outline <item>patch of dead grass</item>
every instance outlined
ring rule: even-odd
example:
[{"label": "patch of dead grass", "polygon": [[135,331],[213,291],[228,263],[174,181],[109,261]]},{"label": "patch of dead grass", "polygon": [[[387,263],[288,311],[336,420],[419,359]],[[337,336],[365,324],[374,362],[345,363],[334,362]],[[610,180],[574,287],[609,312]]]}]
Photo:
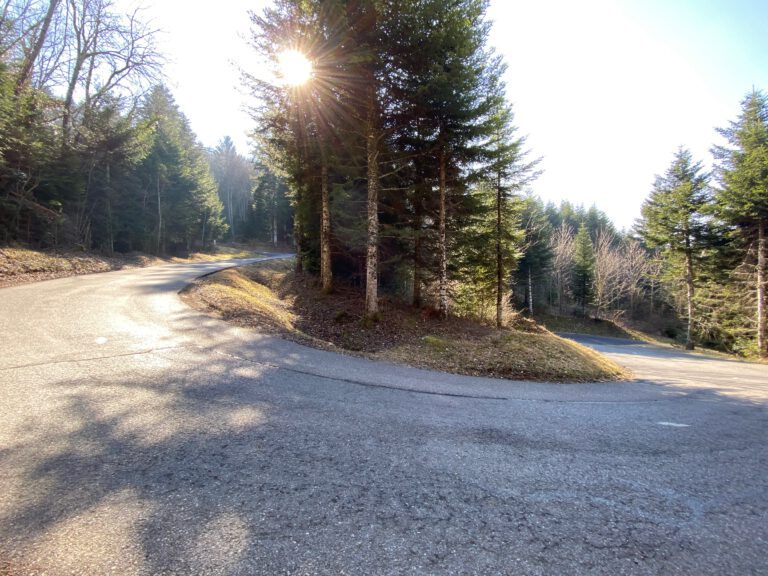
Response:
[{"label": "patch of dead grass", "polygon": [[185,300],[197,308],[214,312],[236,324],[279,333],[289,338],[320,347],[343,350],[368,357],[456,373],[504,378],[566,382],[613,380],[630,377],[628,372],[595,351],[559,337],[530,321],[518,318],[513,327],[500,330],[469,320],[452,317],[442,320],[427,312],[389,302],[383,304],[380,321],[367,325],[362,318],[363,300],[357,291],[339,288],[331,295],[322,295],[313,276],[292,273],[290,262],[274,260],[240,268],[226,270],[198,280],[182,293]]},{"label": "patch of dead grass", "polygon": [[294,323],[296,318],[289,308],[269,287],[251,280],[236,269],[227,269],[199,280],[182,293],[187,301],[195,301],[210,311],[214,311],[223,318],[245,326],[257,326],[271,332],[295,331]]}]

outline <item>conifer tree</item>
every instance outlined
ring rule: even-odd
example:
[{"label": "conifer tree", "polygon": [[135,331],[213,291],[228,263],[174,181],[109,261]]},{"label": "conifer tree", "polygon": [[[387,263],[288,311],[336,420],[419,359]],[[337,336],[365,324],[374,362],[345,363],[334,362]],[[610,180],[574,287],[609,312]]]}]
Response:
[{"label": "conifer tree", "polygon": [[238,153],[232,140],[229,136],[225,136],[208,155],[211,170],[217,185],[219,198],[223,204],[230,236],[233,240],[242,235],[241,226],[246,224],[251,197],[252,179],[252,168],[251,163]]},{"label": "conifer tree", "polygon": [[[215,238],[227,228],[221,219],[222,205],[217,196],[217,187],[212,175],[202,147],[198,142],[167,88],[158,85],[145,99],[140,115],[153,129],[149,150],[141,165],[140,174],[146,196],[152,200],[146,203],[145,221],[152,223],[154,230],[147,230],[146,250],[157,254],[171,252],[189,252],[198,237],[204,240],[203,231],[205,227],[207,238]],[[153,219],[148,209],[152,204]]]},{"label": "conifer tree", "polygon": [[714,148],[715,155],[719,161],[718,172],[720,186],[716,194],[716,211],[721,218],[733,227],[735,232],[745,240],[748,247],[747,251],[754,254],[756,285],[756,337],[758,354],[762,357],[768,356],[766,313],[766,297],[768,246],[768,99],[762,91],[753,90],[743,101],[741,115],[727,127],[718,131],[727,139],[728,146]]},{"label": "conifer tree", "polygon": [[438,308],[443,316],[448,314],[449,244],[448,237],[450,204],[457,205],[462,202],[450,198],[460,198],[469,166],[482,160],[487,150],[483,146],[502,125],[492,116],[503,105],[502,86],[498,81],[504,69],[500,60],[486,49],[488,23],[484,20],[487,3],[483,0],[456,0],[448,3],[432,0],[415,5],[412,20],[401,20],[400,30],[416,27],[419,31],[418,37],[411,33],[411,48],[396,53],[402,62],[401,69],[407,73],[398,89],[412,118],[411,123],[422,138],[421,148],[431,161],[434,186],[437,190],[437,204]]},{"label": "conifer tree", "polygon": [[648,246],[652,248],[661,248],[666,257],[668,265],[675,269],[678,261],[682,259],[681,273],[686,292],[687,325],[686,332],[686,349],[693,349],[694,300],[696,281],[696,261],[706,243],[708,227],[706,219],[703,214],[710,197],[707,185],[708,176],[702,172],[701,162],[693,162],[690,151],[681,147],[677,151],[670,167],[663,176],[657,176],[652,193],[642,207],[642,218],[639,225],[640,233]]},{"label": "conifer tree", "polygon": [[[511,108],[500,106],[492,117],[493,131],[491,138],[487,145],[489,149],[491,162],[487,169],[493,180],[495,191],[495,228],[494,232],[496,281],[496,326],[501,329],[503,322],[503,310],[511,278],[511,273],[516,267],[516,259],[524,234],[520,228],[519,214],[523,205],[513,195],[535,177],[534,169],[538,161],[526,162],[524,146],[525,139],[516,135],[517,128],[513,124],[513,114]],[[515,250],[510,250],[509,244],[515,245]],[[515,216],[508,216],[512,210]],[[518,201],[512,206],[514,200]]]}]

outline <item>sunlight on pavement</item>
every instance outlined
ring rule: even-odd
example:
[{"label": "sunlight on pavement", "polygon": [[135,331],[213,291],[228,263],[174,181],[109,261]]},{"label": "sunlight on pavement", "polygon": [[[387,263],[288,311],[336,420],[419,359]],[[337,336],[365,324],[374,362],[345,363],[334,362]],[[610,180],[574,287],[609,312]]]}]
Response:
[{"label": "sunlight on pavement", "polygon": [[236,573],[250,546],[250,531],[248,525],[243,518],[232,512],[225,512],[215,517],[202,527],[196,539],[187,545],[184,555],[198,574],[225,574]]},{"label": "sunlight on pavement", "polygon": [[[108,495],[104,499],[74,516],[70,516],[51,526],[35,541],[31,542],[24,551],[19,565],[30,573],[105,574],[144,573],[144,556],[140,532],[142,521],[153,513],[153,506],[145,499],[140,498],[133,489],[127,488]],[[93,530],[94,525],[100,526],[100,530]]]}]

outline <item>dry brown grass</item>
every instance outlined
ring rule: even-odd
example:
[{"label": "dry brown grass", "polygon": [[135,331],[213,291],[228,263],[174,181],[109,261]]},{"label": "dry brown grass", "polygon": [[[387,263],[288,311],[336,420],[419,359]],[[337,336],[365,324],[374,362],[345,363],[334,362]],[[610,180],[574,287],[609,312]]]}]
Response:
[{"label": "dry brown grass", "polygon": [[478,339],[461,338],[448,340],[426,337],[419,343],[392,348],[379,355],[381,358],[415,364],[426,367],[443,369],[447,365],[454,372],[476,375],[519,379],[564,382],[577,382],[622,379],[629,377],[629,373],[597,352],[573,342],[558,337],[549,332],[531,333],[512,330],[501,330],[490,336]]},{"label": "dry brown grass", "polygon": [[240,325],[278,333],[311,345],[333,349],[341,349],[368,357],[456,373],[507,378],[568,382],[611,380],[629,378],[628,372],[606,358],[588,348],[558,337],[530,321],[519,319],[514,327],[501,330],[461,318],[437,319],[434,314],[391,303],[384,303],[380,320],[373,324],[364,323],[361,314],[363,307],[361,296],[356,291],[340,289],[329,295],[322,295],[311,276],[292,274],[290,261],[270,261],[251,266],[223,271],[199,280],[186,290],[182,296],[192,305],[217,314]]},{"label": "dry brown grass", "polygon": [[199,280],[189,289],[183,292],[183,297],[190,302],[195,302],[210,311],[214,311],[223,318],[244,326],[257,326],[270,332],[295,331],[295,316],[290,310],[288,305],[277,297],[269,287],[249,279],[236,269],[227,269]]},{"label": "dry brown grass", "polygon": [[22,248],[7,248],[0,248],[0,287],[70,276],[110,271],[124,268],[149,266],[162,261],[156,258],[138,254],[118,257],[109,257],[81,252],[46,252]]}]

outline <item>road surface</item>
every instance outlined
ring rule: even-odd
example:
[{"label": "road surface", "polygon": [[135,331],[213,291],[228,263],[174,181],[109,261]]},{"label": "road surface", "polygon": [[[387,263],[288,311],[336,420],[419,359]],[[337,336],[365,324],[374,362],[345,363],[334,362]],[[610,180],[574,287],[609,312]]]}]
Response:
[{"label": "road surface", "polygon": [[768,368],[715,360],[624,341],[594,339],[586,341],[634,369],[637,382],[563,385],[459,377],[332,354],[242,330],[187,308],[176,295],[189,281],[223,263],[173,265],[69,278],[0,290],[0,574],[230,575],[525,574],[664,574],[725,575],[768,574]]}]

